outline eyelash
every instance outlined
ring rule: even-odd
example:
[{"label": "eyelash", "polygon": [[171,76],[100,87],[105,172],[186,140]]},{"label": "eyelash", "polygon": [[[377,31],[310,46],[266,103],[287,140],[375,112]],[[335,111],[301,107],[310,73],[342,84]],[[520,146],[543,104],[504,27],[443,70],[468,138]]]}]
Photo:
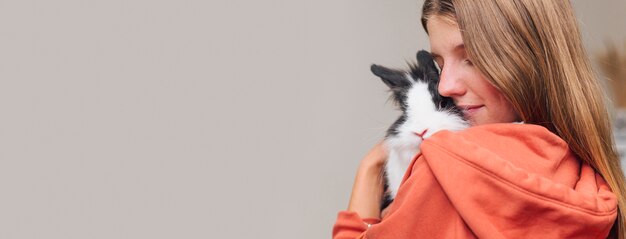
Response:
[{"label": "eyelash", "polygon": [[[464,61],[463,59],[463,63],[464,63],[470,66],[473,66],[472,60],[471,62],[469,59],[465,59]],[[438,70],[442,70],[444,66],[443,64],[439,64],[438,62],[435,62],[437,67],[440,69]]]}]

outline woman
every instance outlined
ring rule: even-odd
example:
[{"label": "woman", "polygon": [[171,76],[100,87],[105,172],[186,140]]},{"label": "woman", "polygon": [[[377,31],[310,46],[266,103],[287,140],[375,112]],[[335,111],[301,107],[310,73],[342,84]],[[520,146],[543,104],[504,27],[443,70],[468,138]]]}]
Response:
[{"label": "woman", "polygon": [[[569,1],[521,0],[426,0],[423,9],[422,24],[429,36],[432,54],[442,71],[438,90],[443,96],[451,97],[474,127],[458,133],[443,131],[424,141],[421,146],[421,152],[411,164],[393,203],[382,214],[379,208],[383,192],[380,173],[386,157],[383,144],[379,144],[362,160],[357,173],[348,210],[340,212],[333,231],[333,238],[620,238],[626,238],[624,208],[626,208],[624,179],[614,145],[609,119],[598,84],[584,51],[575,17]],[[521,120],[525,124],[511,124]]]}]

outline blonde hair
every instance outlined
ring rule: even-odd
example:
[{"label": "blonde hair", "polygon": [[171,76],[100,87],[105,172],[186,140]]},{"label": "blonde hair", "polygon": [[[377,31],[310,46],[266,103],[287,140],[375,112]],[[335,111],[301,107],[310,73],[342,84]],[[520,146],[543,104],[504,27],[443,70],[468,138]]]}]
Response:
[{"label": "blonde hair", "polygon": [[521,0],[426,0],[423,7],[422,24],[427,33],[427,20],[434,15],[456,23],[461,30],[467,53],[474,64],[510,101],[521,120],[527,123],[542,125],[559,136],[568,143],[571,150],[583,161],[595,168],[607,182],[618,199],[618,217],[612,234],[620,238],[626,238],[625,218],[626,200],[625,181],[616,150],[609,116],[600,87],[583,46],[577,22],[569,1]]}]

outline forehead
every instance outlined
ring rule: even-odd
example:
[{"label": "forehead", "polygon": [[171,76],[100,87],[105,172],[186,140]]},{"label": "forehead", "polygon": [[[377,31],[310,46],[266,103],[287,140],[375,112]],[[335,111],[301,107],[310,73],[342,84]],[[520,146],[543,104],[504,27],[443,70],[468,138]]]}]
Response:
[{"label": "forehead", "polygon": [[427,27],[429,31],[429,39],[431,47],[431,52],[437,56],[447,54],[451,52],[464,49],[458,49],[463,47],[463,41],[461,33],[459,28],[457,24],[445,18],[434,16],[427,21]]}]

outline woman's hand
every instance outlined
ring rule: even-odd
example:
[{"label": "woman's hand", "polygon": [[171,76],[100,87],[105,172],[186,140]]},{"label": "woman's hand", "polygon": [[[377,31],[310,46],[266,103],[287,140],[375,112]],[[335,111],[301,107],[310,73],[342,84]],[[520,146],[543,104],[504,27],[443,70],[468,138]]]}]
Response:
[{"label": "woman's hand", "polygon": [[352,191],[350,202],[348,207],[348,211],[352,211],[358,213],[361,218],[380,218],[381,216],[380,206],[383,198],[384,182],[383,175],[384,166],[387,159],[387,151],[383,142],[380,142],[374,146],[361,162],[358,169]]}]

